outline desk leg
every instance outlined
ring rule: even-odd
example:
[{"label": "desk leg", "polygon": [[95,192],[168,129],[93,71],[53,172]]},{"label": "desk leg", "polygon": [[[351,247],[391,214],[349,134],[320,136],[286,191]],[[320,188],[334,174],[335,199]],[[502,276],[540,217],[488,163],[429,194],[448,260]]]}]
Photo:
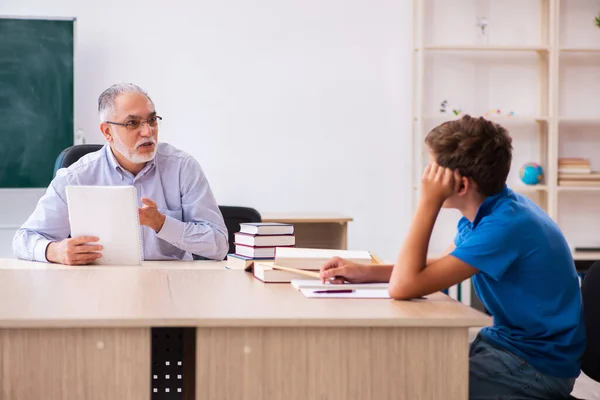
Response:
[{"label": "desk leg", "polygon": [[142,328],[88,329],[60,329],[0,329],[0,398],[4,400],[37,399],[51,400],[150,399],[150,330]]},{"label": "desk leg", "polygon": [[288,400],[325,399],[339,400],[352,399],[400,399],[423,400],[453,399],[466,400],[468,396],[468,345],[467,328],[272,328],[197,328],[196,399],[284,399]]}]

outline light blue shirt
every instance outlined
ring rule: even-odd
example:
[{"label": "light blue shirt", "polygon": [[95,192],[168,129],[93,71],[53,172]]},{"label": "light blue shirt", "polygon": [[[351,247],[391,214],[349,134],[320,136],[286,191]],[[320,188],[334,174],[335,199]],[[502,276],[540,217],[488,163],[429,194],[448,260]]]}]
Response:
[{"label": "light blue shirt", "polygon": [[34,212],[17,232],[13,240],[13,250],[16,258],[46,262],[46,247],[53,241],[60,241],[70,236],[70,229],[65,190],[67,185],[131,185],[137,189],[138,205],[142,206],[140,198],[147,197],[156,202],[159,211],[167,216],[159,233],[146,226],[140,226],[143,245],[143,256],[145,260],[191,260],[193,254],[212,259],[223,260],[228,250],[227,229],[208,182],[198,162],[190,155],[166,143],[158,143],[156,157],[146,164],[142,171],[135,176],[120,166],[108,144],[98,151],[87,154],[69,167],[60,169],[39,201]]}]

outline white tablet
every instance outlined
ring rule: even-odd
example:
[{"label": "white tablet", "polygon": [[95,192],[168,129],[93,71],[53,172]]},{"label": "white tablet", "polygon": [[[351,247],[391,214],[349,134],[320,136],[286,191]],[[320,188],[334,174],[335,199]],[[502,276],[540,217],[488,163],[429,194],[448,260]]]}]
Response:
[{"label": "white tablet", "polygon": [[99,244],[103,246],[102,257],[92,264],[117,265],[141,265],[142,259],[142,249],[136,188],[132,186],[67,186],[66,189],[71,237],[84,236],[97,236],[100,240],[94,244]]}]

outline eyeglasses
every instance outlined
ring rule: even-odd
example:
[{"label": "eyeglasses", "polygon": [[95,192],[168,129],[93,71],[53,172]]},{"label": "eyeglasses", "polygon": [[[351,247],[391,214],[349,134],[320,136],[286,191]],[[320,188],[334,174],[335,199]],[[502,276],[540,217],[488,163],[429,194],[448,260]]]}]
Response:
[{"label": "eyeglasses", "polygon": [[147,123],[149,127],[153,128],[157,127],[159,123],[162,119],[162,117],[156,115],[150,117],[146,120],[135,120],[133,119],[123,123],[108,121],[106,123],[125,127],[127,130],[132,131],[139,129],[145,123]]}]

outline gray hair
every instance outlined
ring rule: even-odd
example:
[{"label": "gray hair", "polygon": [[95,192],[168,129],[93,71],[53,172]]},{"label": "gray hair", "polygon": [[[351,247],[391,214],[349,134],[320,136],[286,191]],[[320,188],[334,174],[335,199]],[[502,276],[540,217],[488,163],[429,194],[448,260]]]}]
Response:
[{"label": "gray hair", "polygon": [[152,103],[153,107],[155,105],[145,90],[132,83],[118,83],[111,86],[100,95],[98,101],[98,113],[99,111],[100,122],[106,122],[110,114],[114,113],[115,109],[115,100],[118,95],[126,93],[138,93],[144,95]]}]

